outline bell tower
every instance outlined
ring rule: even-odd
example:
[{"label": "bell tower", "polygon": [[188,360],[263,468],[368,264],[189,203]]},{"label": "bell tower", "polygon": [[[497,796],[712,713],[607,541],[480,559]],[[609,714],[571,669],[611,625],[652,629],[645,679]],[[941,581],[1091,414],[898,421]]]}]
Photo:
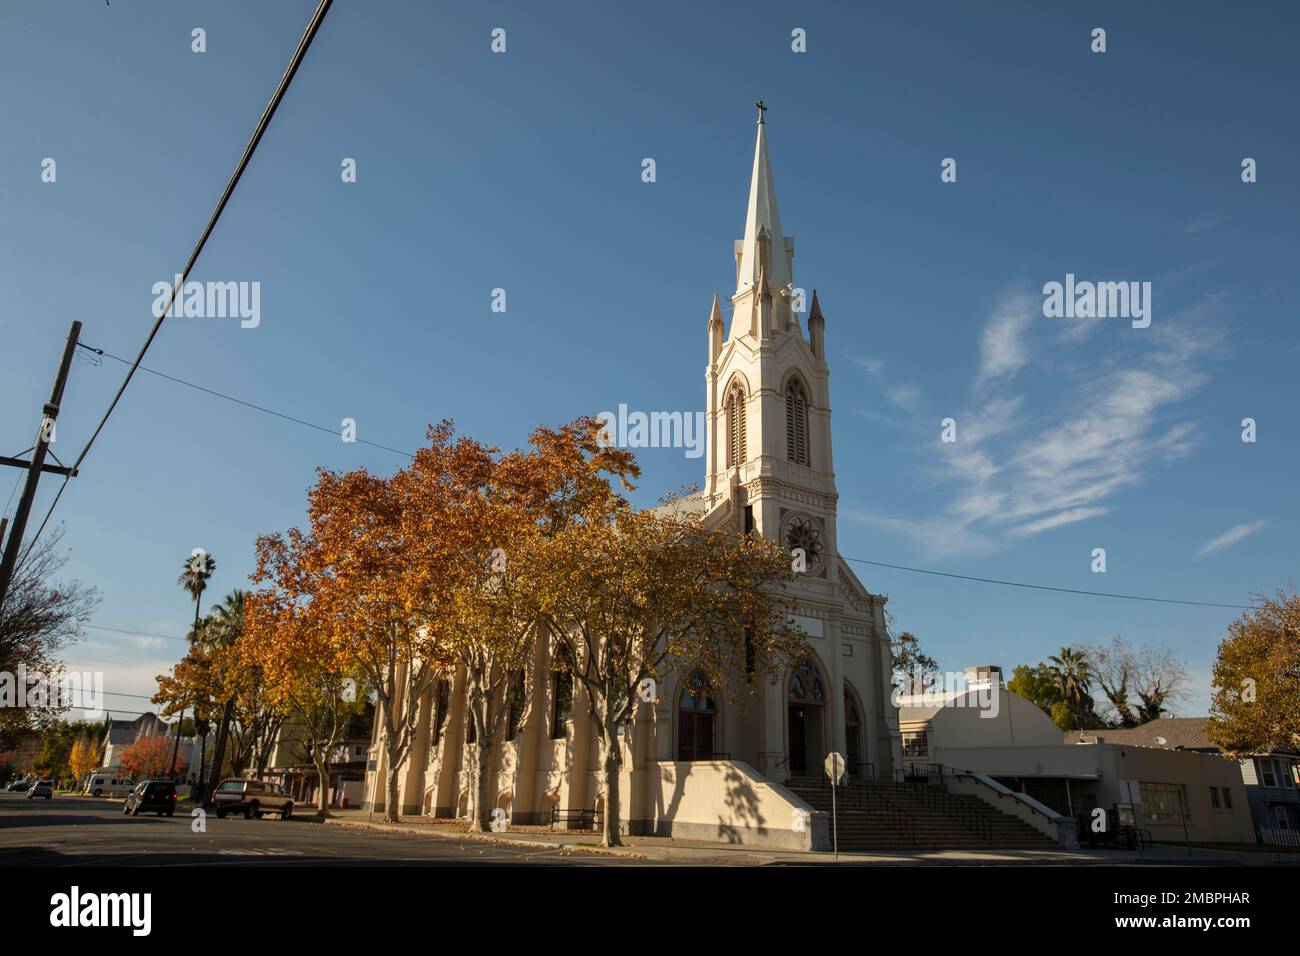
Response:
[{"label": "bell tower", "polygon": [[825,360],[824,320],[815,290],[811,297],[806,337],[798,313],[803,293],[793,282],[794,240],[782,231],[766,138],[765,107],[760,100],[757,133],[743,237],[735,242],[736,290],[731,297],[731,321],[726,327],[716,294],[708,320],[709,362],[706,374],[708,397],[708,454],[704,494],[711,509],[734,494],[739,524],[781,543],[787,550],[804,549],[807,577],[837,583],[835,511],[837,497],[832,460],[828,367]]}]

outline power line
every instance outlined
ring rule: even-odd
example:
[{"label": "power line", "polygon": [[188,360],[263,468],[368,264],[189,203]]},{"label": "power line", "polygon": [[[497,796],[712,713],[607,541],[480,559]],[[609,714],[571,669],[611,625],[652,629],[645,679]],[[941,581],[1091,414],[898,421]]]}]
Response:
[{"label": "power line", "polygon": [[[167,380],[278,418],[329,434],[336,438],[340,437],[337,429],[326,427],[250,402],[144,366],[139,364],[138,369]],[[355,437],[356,442],[410,458],[415,457],[410,453],[378,443]],[[124,364],[131,365],[130,361],[101,349],[90,349],[97,354],[102,355]]]},{"label": "power line", "polygon": [[109,632],[122,634],[132,636],[170,640],[179,641],[189,643],[188,638],[181,638],[138,631],[127,630],[99,625],[88,624],[84,624],[83,627]]},{"label": "power line", "polygon": [[1256,606],[1162,598],[1157,597],[1093,591],[984,578],[926,569],[909,567],[857,558],[843,556],[846,561],[911,572],[927,574],[975,582],[1089,596],[1169,604],[1248,610],[1256,610]]},{"label": "power line", "polygon": [[99,423],[61,484],[46,515],[28,547],[28,554],[35,545],[67,486],[72,473],[76,472],[110,417],[170,311],[177,295],[184,285],[249,163],[283,97],[297,72],[331,5],[333,0],[320,1],[271,99],[268,103],[234,171],[175,285],[171,289],[167,305],[158,315],[128,372]]}]

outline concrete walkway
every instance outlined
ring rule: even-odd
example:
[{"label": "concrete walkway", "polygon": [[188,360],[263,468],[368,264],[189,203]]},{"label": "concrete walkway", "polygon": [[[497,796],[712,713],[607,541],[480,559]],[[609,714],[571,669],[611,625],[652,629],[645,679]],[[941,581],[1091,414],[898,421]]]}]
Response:
[{"label": "concrete walkway", "polygon": [[[333,810],[327,824],[395,831],[434,839],[481,840],[493,843],[564,848],[574,853],[595,853],[642,861],[691,866],[737,865],[832,865],[837,862],[831,853],[778,850],[742,845],[657,837],[624,836],[624,848],[602,849],[598,832],[550,829],[545,827],[517,826],[504,833],[472,834],[462,820],[436,820],[426,817],[402,817],[400,824],[384,824],[380,815],[361,810]],[[839,853],[838,864],[864,865],[1189,865],[1300,865],[1300,853],[1257,852],[1162,845],[1142,852],[1121,850],[1038,851],[1022,850],[931,850]]]}]

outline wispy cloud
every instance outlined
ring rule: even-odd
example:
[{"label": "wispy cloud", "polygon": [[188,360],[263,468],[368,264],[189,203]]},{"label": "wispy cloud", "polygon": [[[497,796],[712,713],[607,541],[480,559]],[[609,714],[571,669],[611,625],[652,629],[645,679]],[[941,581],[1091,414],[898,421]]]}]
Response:
[{"label": "wispy cloud", "polygon": [[1265,525],[1265,521],[1261,520],[1256,522],[1238,524],[1204,544],[1196,553],[1196,557],[1200,558],[1235,545],[1256,532]]},{"label": "wispy cloud", "polygon": [[[951,415],[957,420],[957,442],[939,443],[937,422],[917,413],[910,430],[921,436],[915,450],[923,457],[922,472],[945,494],[946,504],[936,513],[917,520],[851,512],[850,519],[909,537],[929,556],[973,554],[1107,515],[1115,509],[1115,495],[1149,478],[1161,467],[1188,455],[1197,446],[1197,423],[1179,416],[1179,407],[1208,381],[1208,364],[1222,349],[1224,326],[1220,300],[1213,297],[1182,313],[1164,312],[1148,331],[1115,324],[1073,344],[1088,354],[1070,355],[1071,341],[1041,315],[1038,298],[1011,289],[996,300],[981,332],[981,352],[968,407]],[[1030,364],[1035,336],[1050,345],[1041,361]]]},{"label": "wispy cloud", "polygon": [[1042,316],[1042,300],[1022,290],[1004,292],[994,305],[990,319],[985,326],[981,338],[980,367],[977,380],[978,385],[1013,375],[1029,361],[1030,351],[1025,334],[1034,318]]},{"label": "wispy cloud", "polygon": [[851,355],[850,360],[869,374],[874,376],[880,374],[884,367],[884,361],[878,358],[873,358]]}]

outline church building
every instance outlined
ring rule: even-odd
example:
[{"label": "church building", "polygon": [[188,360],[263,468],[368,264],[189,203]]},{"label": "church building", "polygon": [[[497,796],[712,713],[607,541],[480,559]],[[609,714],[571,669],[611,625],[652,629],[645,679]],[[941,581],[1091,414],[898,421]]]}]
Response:
[{"label": "church building", "polygon": [[[734,244],[736,280],[728,324],[715,294],[706,326],[707,469],[700,491],[676,505],[699,512],[705,527],[753,531],[802,552],[805,569],[786,592],[798,605],[797,621],[807,634],[810,653],[741,712],[687,674],[670,672],[659,686],[657,702],[642,703],[626,730],[620,800],[625,831],[805,849],[828,847],[824,818],[783,784],[821,774],[825,756],[834,751],[845,755],[852,775],[889,778],[902,764],[897,712],[890,699],[891,653],[882,597],[868,592],[838,552],[826,323],[816,291],[809,302],[806,335],[799,314],[803,292],[794,285],[795,241],[782,231],[761,103],[743,237]],[[494,754],[491,794],[510,824],[585,823],[569,811],[598,811],[604,803],[599,744],[586,716],[581,687],[550,668],[548,641],[538,641],[526,682],[532,705],[512,714]],[[463,676],[458,675],[431,688],[421,702],[417,731],[401,789],[401,813],[466,817],[473,792],[473,750],[467,746]],[[383,801],[384,748],[376,739],[366,789],[368,801]]]}]

